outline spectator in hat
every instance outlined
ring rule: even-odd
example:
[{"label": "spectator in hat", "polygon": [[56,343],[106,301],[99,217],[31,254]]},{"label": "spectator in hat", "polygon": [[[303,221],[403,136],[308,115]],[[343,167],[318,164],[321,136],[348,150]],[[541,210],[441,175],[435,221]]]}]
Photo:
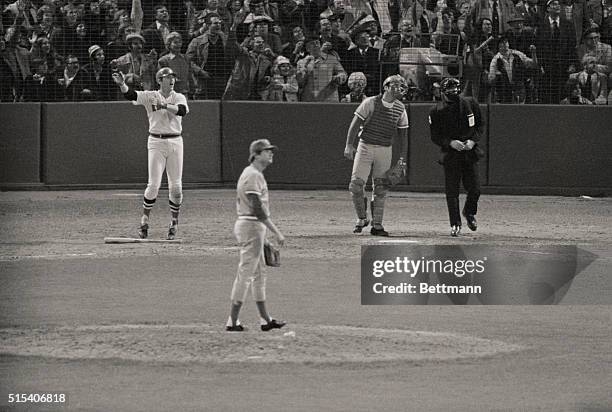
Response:
[{"label": "spectator in hat", "polygon": [[346,103],[350,103],[361,102],[367,97],[364,91],[367,85],[367,79],[364,73],[360,72],[352,72],[348,78],[347,85],[348,85],[349,93],[344,96],[341,100],[341,102]]},{"label": "spectator in hat", "polygon": [[518,50],[530,56],[529,46],[536,44],[535,32],[524,27],[524,18],[518,15],[509,19],[508,24],[510,28],[504,35],[515,50]]},{"label": "spectator in hat", "polygon": [[271,76],[272,62],[271,51],[266,52],[265,44],[264,40],[261,36],[257,35],[240,45],[236,37],[236,32],[238,25],[242,23],[246,15],[245,11],[241,11],[235,16],[235,20],[230,29],[225,49],[225,57],[235,62],[222,99],[229,100],[263,100],[267,97],[269,90]]},{"label": "spectator in hat", "polygon": [[297,78],[295,73],[295,69],[287,58],[283,56],[278,56],[275,61],[273,66],[272,73],[273,74],[269,94],[267,100],[271,101],[298,102],[298,92],[299,88]]},{"label": "spectator in hat", "polygon": [[158,61],[158,70],[164,67],[169,67],[175,73],[176,81],[174,85],[174,90],[186,96],[192,96],[191,91],[192,75],[191,66],[189,60],[185,55],[181,53],[182,45],[182,36],[177,32],[171,32],[166,39],[166,53],[161,56]]},{"label": "spectator in hat", "polygon": [[380,25],[372,16],[368,16],[361,21],[361,27],[368,32],[369,36],[369,46],[382,51],[385,43],[385,39],[380,36]]},{"label": "spectator in hat", "polygon": [[577,57],[575,47],[575,36],[573,24],[560,17],[560,5],[559,0],[547,0],[547,14],[537,33],[536,44],[539,54],[538,58],[543,70],[539,87],[540,101],[546,104],[558,104],[563,93],[563,88],[568,78],[569,74],[575,72]]},{"label": "spectator in hat", "polygon": [[596,57],[589,55],[585,55],[582,59],[583,71],[576,73],[570,75],[570,79],[575,79],[577,80],[581,90],[581,96],[586,99],[597,105],[606,105],[608,93],[608,79],[607,75],[597,71],[597,61]]},{"label": "spectator in hat", "polygon": [[264,40],[265,44],[269,47],[274,54],[274,57],[282,53],[282,45],[281,40],[279,35],[275,33],[270,31],[270,21],[264,16],[255,16],[253,19],[249,29],[249,37],[257,36],[261,36]]},{"label": "spectator in hat", "polygon": [[603,43],[601,40],[601,36],[599,28],[595,27],[590,27],[583,33],[583,42],[577,49],[578,58],[583,61],[584,56],[591,56],[596,58],[596,71],[609,76],[612,72],[612,49],[611,45]]},{"label": "spectator in hat", "polygon": [[297,77],[300,87],[301,101],[316,101],[339,102],[338,87],[346,81],[347,76],[343,67],[337,57],[333,54],[324,53],[320,41],[317,37],[313,37],[308,40],[306,45],[309,55],[297,63]]},{"label": "spectator in hat", "polygon": [[87,78],[88,88],[92,93],[92,99],[106,101],[113,100],[115,87],[112,78],[112,74],[110,66],[108,62],[105,58],[104,50],[98,45],[92,45],[88,50],[90,62],[82,67],[82,70]]},{"label": "spectator in hat", "polygon": [[360,72],[365,75],[367,80],[366,85],[365,94],[369,96],[377,95],[380,89],[380,69],[379,60],[380,50],[369,46],[370,35],[366,30],[362,29],[354,32],[352,38],[357,47],[348,50],[343,61],[343,66],[347,74],[356,72]]},{"label": "spectator in hat", "polygon": [[274,19],[271,15],[264,0],[253,0],[248,3],[243,5],[244,9],[247,13],[246,17],[242,23],[237,29],[237,37],[240,42],[251,33],[251,24],[255,21],[256,17],[258,20],[263,19],[269,23],[273,23]]},{"label": "spectator in hat", "polygon": [[134,76],[136,81],[142,83],[143,90],[152,90],[155,84],[154,76],[156,71],[158,56],[154,48],[147,54],[143,53],[145,39],[140,34],[134,33],[126,35],[126,41],[129,48],[129,52],[112,61],[111,62],[111,67],[115,68],[122,72],[124,75],[131,74]]},{"label": "spectator in hat", "polygon": [[212,14],[207,17],[207,31],[203,34],[195,38],[190,43],[186,55],[190,62],[191,68],[195,78],[195,99],[221,99],[227,83],[233,64],[225,55],[225,49],[227,41],[227,36],[221,29],[221,18]]}]

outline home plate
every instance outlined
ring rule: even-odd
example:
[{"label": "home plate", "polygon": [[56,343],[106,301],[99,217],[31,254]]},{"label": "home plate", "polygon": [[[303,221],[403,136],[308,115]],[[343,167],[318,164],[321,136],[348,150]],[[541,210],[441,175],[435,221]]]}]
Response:
[{"label": "home plate", "polygon": [[105,237],[104,242],[108,244],[136,243],[182,243],[182,239],[166,240],[168,239],[145,239],[129,237]]}]

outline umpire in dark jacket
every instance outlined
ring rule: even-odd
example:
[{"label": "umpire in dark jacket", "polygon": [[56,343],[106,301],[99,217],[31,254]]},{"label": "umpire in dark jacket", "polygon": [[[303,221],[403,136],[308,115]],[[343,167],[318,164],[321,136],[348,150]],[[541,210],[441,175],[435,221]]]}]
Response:
[{"label": "umpire in dark jacket", "polygon": [[454,78],[446,78],[441,82],[442,101],[431,109],[429,117],[431,140],[441,148],[441,161],[445,174],[445,189],[451,229],[451,236],[458,236],[461,229],[461,218],[459,208],[459,193],[461,180],[467,192],[467,197],[463,210],[463,214],[466,219],[468,227],[474,232],[477,228],[476,215],[478,202],[480,194],[480,187],[477,163],[483,152],[478,145],[483,126],[479,105],[472,98],[459,96],[460,82]]}]

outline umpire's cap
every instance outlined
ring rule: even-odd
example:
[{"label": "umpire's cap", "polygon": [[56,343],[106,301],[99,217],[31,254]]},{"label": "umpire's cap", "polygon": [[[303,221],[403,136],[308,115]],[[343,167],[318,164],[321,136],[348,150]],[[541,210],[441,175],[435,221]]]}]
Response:
[{"label": "umpire's cap", "polygon": [[249,150],[250,153],[249,158],[249,162],[252,162],[255,156],[265,150],[274,150],[274,151],[278,149],[278,146],[272,145],[268,139],[259,139],[251,142]]},{"label": "umpire's cap", "polygon": [[159,83],[163,77],[170,76],[174,76],[176,79],[176,75],[172,69],[168,67],[164,67],[157,71],[156,76],[156,81]]}]

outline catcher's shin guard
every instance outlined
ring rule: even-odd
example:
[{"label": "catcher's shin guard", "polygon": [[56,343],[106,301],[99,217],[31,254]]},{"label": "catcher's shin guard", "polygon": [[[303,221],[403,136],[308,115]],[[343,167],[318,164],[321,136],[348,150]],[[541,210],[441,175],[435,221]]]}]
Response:
[{"label": "catcher's shin guard", "polygon": [[382,224],[384,212],[385,199],[388,188],[385,183],[384,179],[374,179],[374,185],[373,198],[371,206],[372,220],[372,227],[382,227]]},{"label": "catcher's shin guard", "polygon": [[365,182],[358,178],[351,181],[349,185],[349,190],[351,193],[352,198],[354,207],[358,218],[361,219],[367,219],[367,199],[365,196]]}]

